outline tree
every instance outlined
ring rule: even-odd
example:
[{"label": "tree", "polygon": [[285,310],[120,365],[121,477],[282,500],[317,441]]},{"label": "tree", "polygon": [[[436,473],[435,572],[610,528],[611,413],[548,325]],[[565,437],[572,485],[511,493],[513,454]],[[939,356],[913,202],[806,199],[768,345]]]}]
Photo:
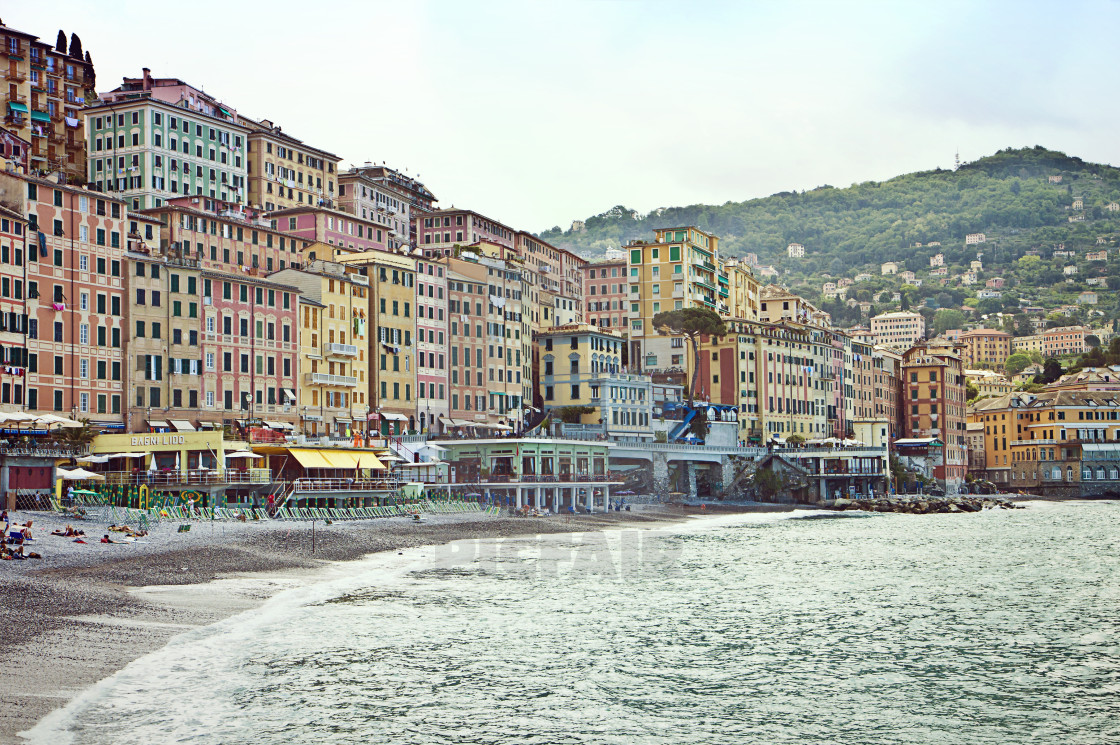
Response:
[{"label": "tree", "polygon": [[1056,381],[1063,373],[1063,369],[1061,363],[1057,360],[1053,358],[1048,358],[1044,364],[1040,382],[1047,384]]},{"label": "tree", "polygon": [[78,59],[83,59],[83,54],[81,41],[76,33],[72,33],[71,36],[69,50],[69,56]]},{"label": "tree", "polygon": [[1010,377],[1018,374],[1032,363],[1028,354],[1017,352],[1008,357],[1004,364],[1005,371]]},{"label": "tree", "polygon": [[1101,341],[1099,336],[1091,334],[1085,336],[1085,344],[1091,347],[1101,347]]},{"label": "tree", "polygon": [[792,434],[786,438],[786,445],[790,446],[797,447],[801,446],[805,444],[805,439],[803,435],[797,434]]},{"label": "tree", "polygon": [[980,393],[978,388],[973,382],[966,382],[966,401],[970,402],[979,397]]},{"label": "tree", "polygon": [[785,486],[785,480],[782,475],[776,472],[771,468],[757,469],[752,478],[752,484],[757,495],[763,498],[763,501],[769,501],[784,490]]},{"label": "tree", "polygon": [[888,291],[884,291],[878,295],[878,302],[886,304],[891,302],[892,294]]},{"label": "tree", "polygon": [[722,319],[713,311],[702,308],[687,308],[678,310],[660,312],[653,317],[653,325],[661,335],[684,336],[688,338],[693,348],[694,368],[688,391],[688,402],[690,409],[693,405],[696,387],[699,375],[702,343],[701,337],[707,336],[713,339],[727,335],[727,329]]},{"label": "tree", "polygon": [[932,328],[935,334],[941,334],[948,330],[962,328],[966,320],[963,312],[953,309],[940,309],[934,315]]},{"label": "tree", "polygon": [[63,30],[60,29],[56,41],[56,52],[62,54],[66,54],[67,50],[66,36]]},{"label": "tree", "polygon": [[700,440],[705,440],[709,431],[709,424],[707,414],[702,408],[693,418],[690,423],[689,428],[690,433]]}]

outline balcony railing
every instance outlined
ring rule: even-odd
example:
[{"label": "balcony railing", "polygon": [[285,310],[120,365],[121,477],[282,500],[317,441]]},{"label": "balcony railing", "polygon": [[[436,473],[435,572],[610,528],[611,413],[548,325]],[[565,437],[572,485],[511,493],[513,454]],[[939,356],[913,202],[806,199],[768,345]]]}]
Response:
[{"label": "balcony railing", "polygon": [[305,373],[305,383],[312,385],[333,385],[351,387],[357,386],[358,380],[356,376],[349,376],[335,375],[324,373]]},{"label": "balcony railing", "polygon": [[330,355],[336,355],[354,357],[358,356],[358,347],[354,345],[331,342],[327,344],[327,353]]},{"label": "balcony railing", "polygon": [[179,470],[129,472],[125,471],[103,472],[107,483],[117,485],[192,485],[245,484],[261,484],[270,483],[272,479],[270,471],[266,469],[229,470],[222,472],[205,469],[191,469],[184,473]]},{"label": "balcony railing", "polygon": [[394,490],[406,483],[403,479],[391,478],[369,479],[337,478],[319,479],[315,478],[301,478],[293,481],[293,489],[294,493],[305,492],[354,492],[384,490]]}]

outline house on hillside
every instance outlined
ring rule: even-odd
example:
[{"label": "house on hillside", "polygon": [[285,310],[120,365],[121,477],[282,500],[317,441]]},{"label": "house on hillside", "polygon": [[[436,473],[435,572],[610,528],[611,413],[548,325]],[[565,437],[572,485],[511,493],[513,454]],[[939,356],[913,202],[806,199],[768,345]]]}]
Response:
[{"label": "house on hillside", "polygon": [[756,253],[746,253],[744,256],[744,260],[747,265],[753,267],[758,267],[758,257]]},{"label": "house on hillside", "polygon": [[1062,175],[1049,175],[1048,178],[1048,184],[1058,184],[1062,183],[1063,177]]},{"label": "house on hillside", "polygon": [[1077,303],[1081,305],[1095,305],[1098,301],[1098,297],[1096,292],[1086,291],[1079,294],[1077,298]]},{"label": "house on hillside", "polygon": [[1100,250],[1102,251],[1090,252],[1086,253],[1086,260],[1091,261],[1107,261],[1108,255],[1106,250]]},{"label": "house on hillside", "polygon": [[868,273],[860,273],[855,276],[854,280],[857,282],[869,281],[871,279],[871,275]]},{"label": "house on hillside", "polygon": [[799,243],[790,243],[787,247],[787,253],[790,258],[803,258],[805,255],[805,247]]},{"label": "house on hillside", "polygon": [[1096,245],[1106,245],[1108,241],[1107,236],[1098,236],[1096,239]]},{"label": "house on hillside", "polygon": [[1086,280],[1086,283],[1091,286],[1100,286],[1102,287],[1107,285],[1107,277],[1094,277]]},{"label": "house on hillside", "polygon": [[1078,274],[1078,267],[1075,265],[1068,265],[1063,268],[1063,275],[1070,276]]},{"label": "house on hillside", "polygon": [[933,267],[940,267],[945,265],[944,255],[943,253],[939,253],[929,258],[930,266]]},{"label": "house on hillside", "polygon": [[982,289],[977,292],[977,297],[982,300],[987,299],[997,299],[1002,297],[1002,293],[1000,291],[989,289]]},{"label": "house on hillside", "polygon": [[947,276],[948,268],[944,266],[938,266],[938,267],[931,269],[929,273],[930,277],[943,277]]},{"label": "house on hillside", "polygon": [[898,263],[892,262],[886,262],[881,265],[881,275],[894,275],[898,273],[899,267]]},{"label": "house on hillside", "polygon": [[1071,206],[1073,210],[1083,210],[1084,206],[1083,197],[1075,197],[1072,202]]},{"label": "house on hillside", "polygon": [[973,245],[986,242],[986,235],[983,233],[974,233],[970,234],[967,234],[965,240],[965,245]]},{"label": "house on hillside", "polygon": [[974,271],[964,272],[960,277],[960,280],[963,285],[974,285],[977,281],[977,273]]},{"label": "house on hillside", "polygon": [[970,262],[970,269],[975,272],[981,272],[983,269],[982,260],[974,260]]},{"label": "house on hillside", "polygon": [[996,277],[990,279],[985,282],[985,286],[990,289],[1002,289],[1005,284],[1004,278],[1000,277]]},{"label": "house on hillside", "polygon": [[1115,202],[1111,202],[1105,206],[1105,209],[1110,212],[1115,212],[1120,211],[1120,203]]},{"label": "house on hillside", "polygon": [[907,270],[902,272],[898,275],[903,281],[912,283],[916,278],[916,274],[912,271]]},{"label": "house on hillside", "polygon": [[849,278],[840,278],[837,283],[838,287],[848,287],[853,284],[853,280]]}]

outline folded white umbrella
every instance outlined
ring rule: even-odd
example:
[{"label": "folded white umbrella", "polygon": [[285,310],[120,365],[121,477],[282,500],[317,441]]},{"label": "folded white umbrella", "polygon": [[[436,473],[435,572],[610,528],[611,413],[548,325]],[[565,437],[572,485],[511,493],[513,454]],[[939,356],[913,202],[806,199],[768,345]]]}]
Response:
[{"label": "folded white umbrella", "polygon": [[46,414],[36,418],[37,422],[45,424],[49,426],[54,425],[65,428],[80,428],[86,426],[82,422],[52,414]]},{"label": "folded white umbrella", "polygon": [[233,451],[224,455],[228,458],[259,459],[263,457],[250,451]]}]

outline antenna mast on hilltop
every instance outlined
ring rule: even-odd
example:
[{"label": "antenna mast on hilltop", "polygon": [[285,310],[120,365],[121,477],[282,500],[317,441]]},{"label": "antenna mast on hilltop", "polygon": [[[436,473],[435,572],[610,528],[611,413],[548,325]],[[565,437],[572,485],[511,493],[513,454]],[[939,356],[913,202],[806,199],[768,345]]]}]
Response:
[{"label": "antenna mast on hilltop", "polygon": [[958,146],[955,156],[955,162],[954,171],[959,170],[960,166],[959,148]]}]

